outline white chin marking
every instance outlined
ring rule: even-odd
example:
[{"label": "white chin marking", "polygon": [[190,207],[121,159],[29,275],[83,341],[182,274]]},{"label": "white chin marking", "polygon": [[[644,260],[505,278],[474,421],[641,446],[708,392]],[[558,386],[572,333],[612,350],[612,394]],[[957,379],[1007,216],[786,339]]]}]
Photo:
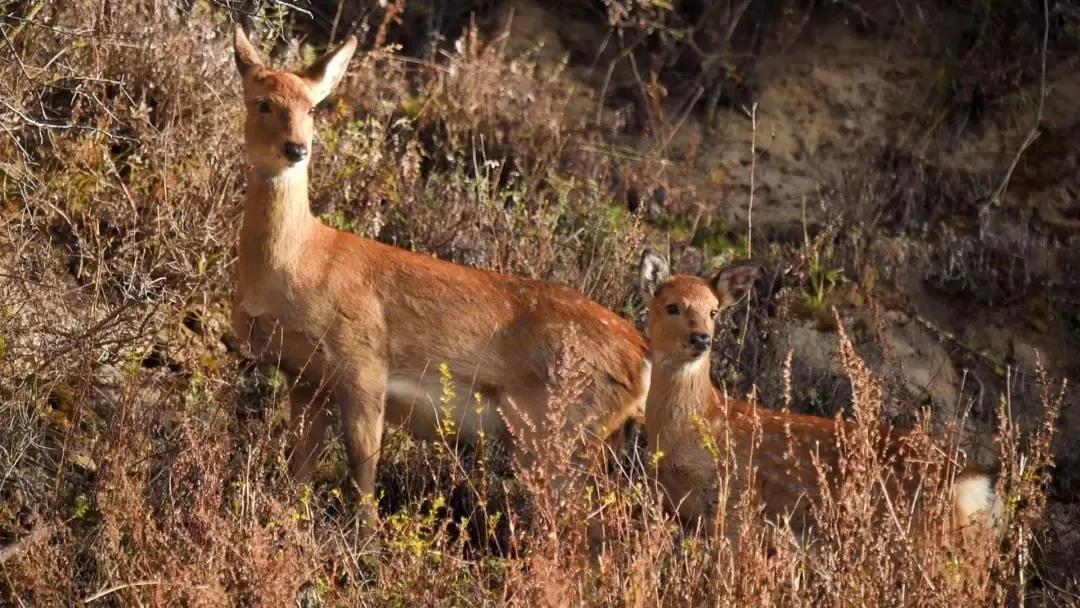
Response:
[{"label": "white chin marking", "polygon": [[308,160],[305,160],[295,164],[280,164],[276,163],[268,166],[256,164],[256,171],[265,179],[280,182],[286,182],[302,176],[307,172]]},{"label": "white chin marking", "polygon": [[278,175],[278,179],[289,180],[294,178],[306,172],[308,163],[305,159],[304,161],[294,164],[286,166]]},{"label": "white chin marking", "polygon": [[667,354],[657,353],[653,353],[651,360],[646,362],[650,365],[646,371],[650,371],[653,364],[663,366],[668,369],[674,370],[676,373],[697,371],[704,364],[708,361],[708,357],[704,355],[689,357],[681,353]]},{"label": "white chin marking", "polygon": [[699,372],[704,364],[705,366],[708,358],[704,356],[697,356],[697,357],[686,362],[682,367],[680,371],[685,374],[691,375]]}]

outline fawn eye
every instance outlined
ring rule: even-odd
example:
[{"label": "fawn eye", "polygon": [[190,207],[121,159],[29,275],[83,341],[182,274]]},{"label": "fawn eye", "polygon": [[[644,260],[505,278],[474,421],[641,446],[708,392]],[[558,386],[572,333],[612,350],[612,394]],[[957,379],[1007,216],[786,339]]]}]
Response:
[{"label": "fawn eye", "polygon": [[676,304],[670,304],[666,306],[666,310],[669,315],[679,315],[679,309]]},{"label": "fawn eye", "polygon": [[257,111],[261,114],[269,114],[271,111],[271,107],[268,101],[264,100],[258,100],[256,103],[256,107]]},{"label": "fawn eye", "polygon": [[718,310],[716,309],[712,309],[709,314],[710,318],[715,318],[718,312]]}]

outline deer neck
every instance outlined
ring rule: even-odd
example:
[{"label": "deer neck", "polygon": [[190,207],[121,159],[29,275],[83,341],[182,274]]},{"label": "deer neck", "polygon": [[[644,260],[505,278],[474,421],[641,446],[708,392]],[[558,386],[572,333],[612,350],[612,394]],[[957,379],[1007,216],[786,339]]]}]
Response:
[{"label": "deer neck", "polygon": [[646,407],[646,429],[650,440],[660,440],[662,436],[671,433],[681,433],[704,411],[713,395],[714,390],[709,373],[709,360],[706,355],[690,363],[666,361],[662,359],[653,362],[650,387]]},{"label": "deer neck", "polygon": [[295,268],[299,262],[304,247],[318,224],[309,207],[307,167],[298,167],[280,174],[268,175],[255,168],[248,173],[247,192],[239,245],[240,273],[250,275],[261,269],[281,270]]}]

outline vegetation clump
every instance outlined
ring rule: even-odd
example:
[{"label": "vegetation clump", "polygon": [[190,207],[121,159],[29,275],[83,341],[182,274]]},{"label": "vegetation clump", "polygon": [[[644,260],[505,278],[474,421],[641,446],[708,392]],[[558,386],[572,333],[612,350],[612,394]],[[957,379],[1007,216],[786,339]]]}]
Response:
[{"label": "vegetation clump", "polygon": [[[508,41],[535,7],[521,0],[504,13],[472,2],[312,2],[0,0],[0,471],[0,603],[13,606],[102,605],[793,605],[1004,605],[1076,602],[1080,584],[1052,534],[1070,477],[1051,441],[1075,396],[1060,379],[1075,368],[1043,366],[1022,342],[963,333],[969,318],[945,328],[906,303],[917,298],[952,298],[963,311],[999,309],[1069,346],[1080,340],[1073,210],[1062,197],[1027,208],[1016,199],[1043,181],[1035,168],[1017,163],[1012,185],[995,200],[978,198],[975,189],[994,191],[1011,158],[989,168],[933,169],[946,138],[970,136],[1016,85],[1036,81],[1043,12],[1039,3],[941,2],[940,9],[976,25],[933,87],[933,116],[903,116],[926,155],[861,154],[809,202],[809,214],[768,222],[768,194],[752,211],[753,239],[747,238],[746,188],[709,158],[718,127],[745,118],[771,67],[754,59],[779,56],[814,28],[849,22],[860,38],[900,31],[889,43],[919,38],[912,16],[866,3],[654,2],[559,3],[567,22],[605,32],[589,56],[565,33],[557,62],[537,44],[520,53]],[[451,427],[428,443],[390,431],[379,471],[381,526],[373,538],[362,530],[340,447],[328,450],[309,485],[287,479],[287,377],[246,357],[228,328],[244,177],[240,96],[228,34],[233,19],[247,19],[261,35],[263,52],[289,64],[357,31],[363,48],[336,94],[316,109],[312,209],[329,225],[456,262],[561,282],[636,320],[642,304],[633,287],[642,249],[668,251],[676,267],[694,274],[749,255],[769,260],[769,273],[749,300],[721,318],[713,378],[736,394],[758,394],[762,403],[826,412],[879,411],[886,421],[902,418],[966,451],[970,428],[994,427],[992,451],[1009,522],[1001,539],[967,556],[907,512],[876,509],[875,462],[861,461],[860,436],[845,437],[856,475],[840,496],[814,506],[818,528],[806,539],[760,517],[750,495],[733,497],[716,517],[740,523],[731,535],[709,536],[677,525],[649,473],[655,466],[631,430],[570,496],[514,465],[496,441],[460,446]],[[897,318],[935,331],[950,359],[967,370],[950,411],[912,398],[892,331]],[[814,335],[833,342],[845,331],[865,361],[848,353],[828,369],[783,364],[779,336]],[[1075,44],[1079,11],[1069,2],[1051,2],[1043,60]],[[771,135],[764,130],[738,153],[768,180]],[[1059,121],[1036,157],[1061,157],[1072,127]],[[554,461],[570,463],[569,445],[537,446]],[[950,497],[931,493],[916,499],[944,514]],[[1020,42],[1006,50],[995,36],[1005,30]],[[446,374],[444,391],[462,387]],[[941,457],[928,439],[926,458]]]}]

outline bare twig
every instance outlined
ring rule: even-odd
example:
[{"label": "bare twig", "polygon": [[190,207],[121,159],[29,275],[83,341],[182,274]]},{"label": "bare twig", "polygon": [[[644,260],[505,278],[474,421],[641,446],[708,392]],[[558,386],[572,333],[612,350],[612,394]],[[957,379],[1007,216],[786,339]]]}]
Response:
[{"label": "bare twig", "polygon": [[339,0],[333,21],[328,42],[328,46],[333,46],[336,36],[345,2],[345,0]]},{"label": "bare twig", "polygon": [[941,339],[953,343],[965,351],[981,359],[996,369],[1007,370],[1022,376],[1033,377],[1033,372],[1029,370],[1024,370],[1013,364],[1008,363],[983,350],[971,347],[953,333],[939,327],[931,321],[913,311],[908,312],[910,317],[925,328],[934,333]]},{"label": "bare twig", "polygon": [[725,47],[729,43],[735,31],[745,12],[751,3],[750,0],[744,0],[744,2],[734,10],[731,16],[728,20],[727,26],[727,30],[725,34]]},{"label": "bare twig", "polygon": [[747,255],[752,257],[752,217],[754,201],[756,166],[756,114],[757,104],[755,101],[747,112],[751,120],[752,131],[751,146],[750,185],[748,204],[747,229]]},{"label": "bare twig", "polygon": [[43,524],[38,524],[24,537],[0,548],[0,564],[3,564],[20,552],[27,549],[32,545],[45,540],[51,536],[52,532],[51,526]]},{"label": "bare twig", "polygon": [[1039,129],[1043,116],[1046,93],[1046,58],[1048,41],[1049,21],[1048,0],[1044,0],[1043,5],[1044,26],[1041,53],[1039,95],[1035,120],[1021,146],[1018,150],[1002,180],[986,204],[987,207],[1001,202],[1013,174],[1023,155],[1027,150],[1040,135]]},{"label": "bare twig", "polygon": [[[752,132],[751,141],[751,158],[747,226],[747,253],[748,257],[752,256],[752,218],[754,199],[756,164],[756,113],[757,105],[755,101],[749,110],[745,110],[751,119]],[[747,297],[746,302],[746,311],[738,343],[738,352],[736,358],[736,365],[741,364],[741,357],[746,344],[746,339],[751,311],[751,298]]]},{"label": "bare twig", "polygon": [[[102,590],[85,598],[82,603],[89,604],[97,600],[122,590],[133,588],[149,586],[172,586],[168,582],[157,580],[142,580],[116,585]],[[205,588],[200,586],[195,588]]]},{"label": "bare twig", "polygon": [[644,40],[644,36],[641,36],[631,44],[622,49],[616,57],[612,59],[608,66],[597,100],[597,108],[595,120],[597,124],[602,124],[602,113],[607,95],[608,88],[614,73],[615,68],[619,61],[632,56],[633,51],[638,44]]},{"label": "bare twig", "polygon": [[681,129],[697,102],[700,98],[704,91],[704,87],[699,86],[696,91],[692,93],[683,109],[679,114],[674,125],[667,134],[663,142],[655,152],[656,157],[663,158],[664,154],[674,138]]},{"label": "bare twig", "polygon": [[19,119],[31,126],[44,129],[71,130],[82,130],[100,134],[105,136],[111,139],[124,141],[137,142],[135,138],[119,135],[91,126],[72,123],[49,123],[36,120],[30,117],[18,109],[7,103],[8,102],[0,98],[0,103]]}]

